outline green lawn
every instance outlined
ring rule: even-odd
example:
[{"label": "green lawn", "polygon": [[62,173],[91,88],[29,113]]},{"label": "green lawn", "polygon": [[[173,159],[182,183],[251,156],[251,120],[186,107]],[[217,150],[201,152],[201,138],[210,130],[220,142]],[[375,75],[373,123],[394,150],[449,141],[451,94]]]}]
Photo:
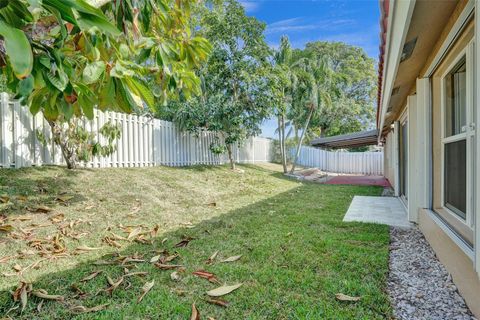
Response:
[{"label": "green lawn", "polygon": [[[0,170],[0,195],[8,197],[8,201],[1,205],[3,225],[13,225],[13,231],[0,234],[0,282],[0,316],[21,303],[13,301],[11,292],[15,290],[21,279],[32,283],[33,290],[44,289],[50,294],[64,296],[64,301],[47,301],[29,294],[26,310],[12,309],[8,315],[16,319],[189,319],[193,302],[204,319],[360,319],[391,318],[391,309],[385,287],[388,270],[388,227],[370,224],[346,223],[341,222],[353,195],[379,195],[382,189],[375,187],[338,186],[304,183],[284,178],[275,167],[239,166],[244,172],[232,172],[226,167],[113,169],[69,171],[56,167],[18,170]],[[208,303],[206,292],[219,286],[191,274],[200,268],[214,273],[221,283],[231,284],[244,283],[240,288],[222,298],[230,303],[227,308]],[[185,267],[177,270],[180,279],[175,281],[170,277],[173,270],[161,270],[149,261],[165,249],[170,255],[178,251],[179,257],[165,264],[178,264]],[[115,282],[125,273],[146,272],[143,276],[128,276],[110,295],[103,290],[108,288],[107,275]],[[334,296],[338,293],[362,297],[358,302],[338,302]],[[108,304],[104,309],[96,312],[78,313],[80,305],[88,308]],[[138,304],[144,284],[155,280],[154,286]],[[242,254],[240,260],[221,264],[223,258]],[[119,249],[101,240],[107,236],[114,237]],[[193,238],[186,247],[174,247],[185,237]],[[122,258],[134,256],[146,262],[121,262]],[[103,271],[90,281],[79,281],[95,271]],[[206,259],[218,250],[218,255],[213,264],[206,264]],[[52,243],[60,243],[61,252],[53,253]],[[45,205],[53,211],[33,212]],[[74,250],[86,246],[96,250]],[[97,265],[101,261],[114,264]],[[39,312],[36,308],[43,301]]]}]

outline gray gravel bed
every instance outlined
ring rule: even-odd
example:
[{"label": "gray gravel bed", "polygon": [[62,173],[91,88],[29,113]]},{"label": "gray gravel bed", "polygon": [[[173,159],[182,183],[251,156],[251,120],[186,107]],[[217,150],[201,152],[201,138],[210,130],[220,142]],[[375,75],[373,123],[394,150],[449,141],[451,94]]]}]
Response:
[{"label": "gray gravel bed", "polygon": [[387,289],[394,309],[394,314],[397,319],[406,319],[410,320],[423,319],[453,320],[476,319],[469,310],[444,266],[440,263],[432,249],[417,226],[409,229],[391,228],[390,258],[389,263],[390,270]]}]

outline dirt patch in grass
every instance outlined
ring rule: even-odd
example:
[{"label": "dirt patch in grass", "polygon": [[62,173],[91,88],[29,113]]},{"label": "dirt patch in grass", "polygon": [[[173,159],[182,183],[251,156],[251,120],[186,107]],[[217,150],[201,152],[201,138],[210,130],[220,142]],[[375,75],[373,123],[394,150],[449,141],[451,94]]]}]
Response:
[{"label": "dirt patch in grass", "polygon": [[[388,257],[388,229],[383,226],[353,223],[345,224],[341,220],[353,196],[379,194],[381,189],[373,187],[327,186],[290,180],[266,167],[242,166],[244,173],[232,172],[225,167],[168,168],[164,167],[67,171],[59,167],[0,171],[1,187],[0,194],[9,199],[2,205],[3,223],[12,225],[13,231],[0,237],[0,257],[13,257],[0,264],[0,290],[14,289],[21,279],[33,283],[33,289],[46,289],[48,293],[64,296],[63,302],[44,301],[40,313],[35,309],[42,299],[33,296],[22,315],[17,309],[10,312],[13,317],[52,319],[58,318],[106,319],[136,317],[148,319],[166,318],[179,319],[189,318],[193,302],[204,318],[211,316],[217,319],[249,318],[253,319],[330,318],[387,318],[392,313],[384,291]],[[46,239],[62,232],[60,226],[73,224],[62,238],[65,256],[52,257],[22,272],[17,272],[45,257],[23,239],[12,239],[12,233],[23,234],[31,228],[34,238]],[[191,273],[200,269],[213,273],[222,284],[244,284],[225,298],[231,303],[225,308],[208,302],[205,292],[219,286]],[[158,255],[170,256],[179,255],[165,264],[183,265],[180,270],[165,270],[149,260]],[[19,304],[13,302],[11,293],[5,290],[0,295],[0,314]],[[129,277],[108,294],[107,288],[125,275],[126,269],[142,274]],[[335,299],[336,292],[362,297],[359,302],[342,302]],[[107,304],[102,310],[90,313],[75,314],[79,305],[89,308]],[[146,284],[153,281],[154,285],[140,303],[136,302]],[[205,263],[214,251],[220,251],[213,265]],[[113,239],[120,247],[104,242],[105,237],[128,239]],[[241,254],[238,260],[222,263],[218,261]],[[89,281],[80,281],[97,271],[102,271]],[[123,263],[125,257],[145,261]],[[47,212],[35,212],[41,206],[52,208]],[[118,262],[106,265],[94,265],[97,261]],[[32,255],[18,255],[31,249]],[[70,237],[71,233],[79,235],[78,239]],[[178,279],[170,274],[177,271]]]}]

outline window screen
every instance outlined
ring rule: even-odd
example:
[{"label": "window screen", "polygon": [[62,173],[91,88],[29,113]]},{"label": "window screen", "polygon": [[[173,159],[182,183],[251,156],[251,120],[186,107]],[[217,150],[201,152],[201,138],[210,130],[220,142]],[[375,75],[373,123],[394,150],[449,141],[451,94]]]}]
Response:
[{"label": "window screen", "polygon": [[465,131],[466,119],[466,58],[464,56],[446,77],[446,114],[445,121],[446,137],[457,135]]},{"label": "window screen", "polygon": [[464,219],[466,218],[466,140],[461,140],[445,144],[445,167],[444,165],[445,175],[444,196],[445,206],[459,216]]}]

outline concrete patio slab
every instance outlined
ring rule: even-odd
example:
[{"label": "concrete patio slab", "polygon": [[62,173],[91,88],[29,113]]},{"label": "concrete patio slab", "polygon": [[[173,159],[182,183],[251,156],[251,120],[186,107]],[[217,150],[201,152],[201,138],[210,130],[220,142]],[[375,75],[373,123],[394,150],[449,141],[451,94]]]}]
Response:
[{"label": "concrete patio slab", "polygon": [[355,196],[352,201],[343,221],[348,222],[352,221],[385,224],[391,226],[410,228],[411,224],[408,220],[406,209],[397,197],[386,197],[364,196]]}]

